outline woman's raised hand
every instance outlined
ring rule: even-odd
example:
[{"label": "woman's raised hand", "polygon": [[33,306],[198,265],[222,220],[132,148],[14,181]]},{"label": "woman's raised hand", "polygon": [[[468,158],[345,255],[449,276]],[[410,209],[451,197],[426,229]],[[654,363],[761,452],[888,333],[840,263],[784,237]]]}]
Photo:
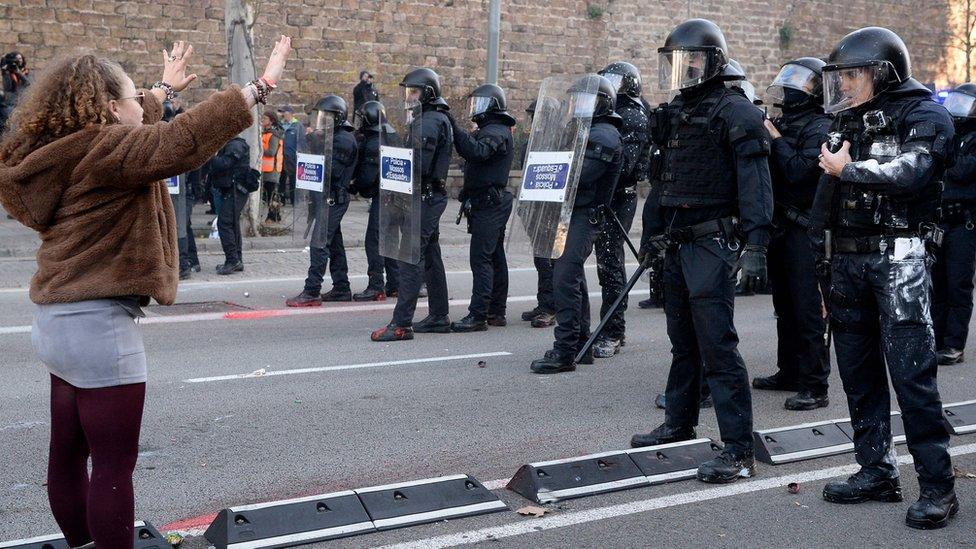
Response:
[{"label": "woman's raised hand", "polygon": [[162,82],[169,84],[175,92],[181,92],[191,83],[197,78],[196,74],[186,75],[186,68],[194,48],[181,40],[173,44],[173,49],[169,52],[163,51],[164,65]]},{"label": "woman's raised hand", "polygon": [[269,84],[276,86],[281,77],[287,58],[291,51],[291,38],[287,36],[283,35],[275,44],[262,76]]}]

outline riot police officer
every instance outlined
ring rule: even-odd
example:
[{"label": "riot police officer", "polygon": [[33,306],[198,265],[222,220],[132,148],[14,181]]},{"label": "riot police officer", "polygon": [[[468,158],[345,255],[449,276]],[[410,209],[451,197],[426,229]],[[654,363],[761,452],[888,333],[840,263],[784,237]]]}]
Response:
[{"label": "riot police officer", "polygon": [[467,216],[468,231],[471,235],[470,250],[470,263],[473,279],[472,294],[468,315],[452,324],[452,331],[459,332],[484,331],[488,325],[504,327],[508,290],[508,270],[504,247],[505,228],[512,209],[513,195],[507,190],[509,175],[515,152],[514,141],[511,128],[518,122],[507,112],[507,103],[504,91],[495,84],[484,84],[473,91],[470,97],[469,118],[478,126],[477,130],[469,134],[451,118],[456,152],[465,160],[463,186],[459,196],[462,214]]},{"label": "riot police officer", "polygon": [[[354,301],[381,301],[389,297],[395,297],[398,284],[398,267],[395,259],[382,257],[379,252],[379,166],[381,141],[397,147],[398,139],[395,129],[387,122],[385,110],[380,101],[369,101],[364,103],[357,114],[359,125],[358,135],[359,145],[359,155],[354,173],[352,190],[364,198],[371,199],[365,238],[368,282],[366,290],[353,295]],[[384,285],[384,270],[386,275]]]},{"label": "riot police officer", "polygon": [[[530,322],[532,327],[541,328],[552,326],[555,322],[555,307],[553,299],[552,274],[553,260],[547,257],[533,257],[533,261],[537,274],[537,303],[534,308],[521,314],[521,320]],[[528,116],[526,120],[527,129],[526,134],[530,133],[537,105],[537,100],[533,100],[525,110]],[[527,160],[528,137],[523,144],[521,153],[523,170]]]},{"label": "riot police officer", "polygon": [[[354,171],[358,150],[356,140],[352,133],[354,128],[347,120],[347,109],[345,100],[336,95],[326,95],[316,105],[314,110],[317,114],[316,128],[330,122],[333,124],[330,181],[325,200],[328,210],[327,228],[323,247],[310,246],[310,264],[303,292],[285,301],[288,307],[309,307],[320,306],[323,301],[348,301],[352,299],[346,256],[341,236],[341,222],[349,203],[348,187]],[[325,294],[320,293],[327,266],[331,275],[333,288]],[[316,133],[305,136],[310,142],[316,138]],[[313,202],[312,208],[320,207]]]},{"label": "riot police officer", "polygon": [[[576,117],[592,118],[572,214],[562,254],[553,264],[553,280],[556,324],[554,348],[547,351],[543,358],[532,362],[531,371],[538,374],[551,374],[576,370],[575,357],[589,337],[590,314],[584,264],[591,252],[606,208],[610,206],[616,184],[624,164],[624,152],[619,130],[622,120],[615,111],[616,89],[607,78],[593,74],[582,77],[571,89],[573,104],[569,105]],[[592,363],[592,350],[581,360],[585,364]]]},{"label": "riot police officer", "polygon": [[823,69],[825,112],[836,113],[829,144],[822,147],[820,165],[826,175],[820,182],[811,215],[814,236],[823,246],[823,260],[830,279],[828,305],[838,367],[847,397],[854,428],[855,455],[861,469],[846,481],[827,483],[822,496],[829,502],[902,501],[891,428],[887,369],[900,406],[908,445],[920,481],[920,499],[907,510],[906,523],[913,528],[940,528],[958,509],[947,437],[936,380],[937,363],[929,304],[931,248],[939,243],[941,232],[936,223],[941,182],[949,156],[954,131],[950,115],[931,99],[931,92],[912,77],[910,58],[904,42],[889,29],[870,27],[853,32],[840,40]]},{"label": "riot police officer", "polygon": [[944,104],[955,120],[955,164],[946,171],[945,189],[942,196],[942,228],[945,233],[942,246],[936,252],[936,260],[933,266],[933,292],[932,313],[938,361],[940,365],[961,363],[964,359],[964,351],[973,309],[973,281],[976,268],[976,185],[976,84],[966,83],[959,86],[948,95]]},{"label": "riot police officer", "polygon": [[767,95],[782,112],[781,117],[764,123],[772,139],[770,165],[775,203],[774,221],[776,226],[769,248],[768,265],[777,320],[777,372],[770,376],[753,378],[752,386],[757,389],[798,391],[786,401],[785,408],[791,410],[808,410],[828,406],[829,353],[824,340],[826,329],[821,307],[822,298],[815,270],[815,258],[808,233],[811,208],[821,172],[818,159],[820,148],[825,140],[832,119],[823,113],[822,60],[812,57],[803,57],[785,63],[767,91]]},{"label": "riot police officer", "polygon": [[[405,101],[409,106],[408,114],[422,117],[420,125],[411,125],[411,132],[420,131],[421,135],[407,135],[407,140],[421,139],[422,159],[420,225],[420,261],[416,264],[399,261],[399,278],[398,299],[391,323],[371,333],[372,341],[412,340],[414,333],[451,333],[446,275],[439,245],[439,222],[447,204],[446,182],[453,146],[453,131],[447,115],[450,106],[442,97],[439,77],[436,72],[428,68],[418,68],[407,74],[400,84],[404,89]],[[428,289],[429,315],[414,325],[413,318],[421,287],[425,280]]]},{"label": "riot police officer", "polygon": [[655,136],[662,151],[661,185],[652,188],[650,215],[642,241],[642,257],[652,256],[650,249],[665,249],[665,311],[673,358],[667,386],[665,423],[650,433],[634,435],[632,446],[648,446],[694,438],[699,414],[700,387],[703,373],[712,395],[725,450],[716,458],[700,465],[697,478],[705,482],[728,483],[754,474],[751,397],[747,371],[737,348],[738,339],[733,322],[735,271],[741,268],[745,281],[758,288],[766,284],[765,258],[773,207],[768,165],[769,142],[761,112],[740,92],[727,88],[720,75],[728,61],[726,41],[721,29],[709,20],[695,19],[677,25],[659,51],[663,89],[681,92],[660,114],[662,131]]},{"label": "riot police officer", "polygon": [[[636,212],[637,199],[636,184],[645,179],[649,168],[649,121],[650,105],[641,97],[642,81],[638,68],[628,62],[612,62],[598,73],[607,78],[616,89],[617,95],[615,111],[623,119],[620,132],[624,150],[624,162],[609,209],[604,216],[604,224],[597,236],[595,247],[598,277],[602,290],[601,318],[605,316],[622,291],[627,281],[625,266],[624,240],[633,223]],[[625,297],[594,344],[593,353],[595,358],[608,358],[616,354],[625,342],[625,312],[627,308],[627,301]]]}]

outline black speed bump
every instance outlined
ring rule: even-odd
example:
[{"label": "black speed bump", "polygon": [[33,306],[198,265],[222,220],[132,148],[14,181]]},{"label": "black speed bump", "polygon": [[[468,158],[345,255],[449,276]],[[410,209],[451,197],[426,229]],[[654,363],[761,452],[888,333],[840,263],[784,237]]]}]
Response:
[{"label": "black speed bump", "polygon": [[639,486],[647,486],[648,482],[642,471],[625,451],[614,451],[564,459],[533,463],[522,466],[507,484],[507,488],[537,503],[549,503],[572,498],[621,490]]},{"label": "black speed bump", "polygon": [[449,476],[366,488],[355,490],[376,529],[383,530],[418,524],[507,510],[507,505],[470,475],[460,474]]},{"label": "black speed bump", "polygon": [[650,447],[626,450],[645,476],[649,484],[654,485],[697,477],[697,472],[699,465],[716,457],[721,453],[722,447],[718,444],[707,438],[692,440]]},{"label": "black speed bump", "polygon": [[845,453],[854,450],[851,438],[832,420],[788,427],[771,429],[754,432],[756,458],[765,463],[774,465]]},{"label": "black speed bump", "polygon": [[[906,437],[903,423],[900,412],[895,411],[891,413],[891,420],[890,424],[892,439],[895,444],[902,444],[906,442]],[[839,420],[836,423],[853,442],[854,435],[851,421],[849,420]]]},{"label": "black speed bump", "polygon": [[246,549],[270,547],[284,547],[354,535],[376,530],[354,491],[345,491],[266,503],[234,507],[222,510],[204,533],[204,537],[218,549]]},{"label": "black speed bump", "polygon": [[953,435],[962,435],[976,432],[976,400],[948,404],[944,406],[943,413],[944,420]]},{"label": "black speed bump", "polygon": [[[134,523],[134,549],[171,549],[171,546],[151,523],[141,521]],[[57,534],[5,542],[0,542],[0,548],[5,549],[71,549],[62,534]]]}]

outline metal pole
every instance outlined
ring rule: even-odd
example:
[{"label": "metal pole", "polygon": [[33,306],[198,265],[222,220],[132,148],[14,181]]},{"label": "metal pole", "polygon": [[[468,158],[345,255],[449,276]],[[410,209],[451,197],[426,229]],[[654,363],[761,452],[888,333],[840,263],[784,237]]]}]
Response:
[{"label": "metal pole", "polygon": [[498,64],[500,21],[500,4],[501,0],[490,0],[489,10],[488,31],[487,63],[486,72],[486,83],[496,84],[498,79]]}]

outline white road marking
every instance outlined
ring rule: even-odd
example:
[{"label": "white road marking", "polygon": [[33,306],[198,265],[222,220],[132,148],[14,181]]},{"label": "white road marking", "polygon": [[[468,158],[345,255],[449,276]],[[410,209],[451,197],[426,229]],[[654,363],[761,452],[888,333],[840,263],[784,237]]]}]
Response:
[{"label": "white road marking", "polygon": [[[312,315],[345,314],[355,312],[371,312],[393,310],[396,305],[395,301],[383,303],[375,303],[360,305],[344,305],[307,308],[265,309],[234,311],[227,313],[207,313],[161,316],[149,316],[139,320],[139,325],[169,324],[221,320],[229,320],[238,322],[265,320],[269,318],[275,318]],[[0,335],[30,333],[31,325],[19,326],[0,327]],[[536,299],[536,295],[508,296],[507,303],[531,302]],[[449,301],[450,307],[470,305],[470,299],[453,299]],[[649,289],[633,289],[629,295],[641,296],[649,294]],[[427,299],[420,299],[417,303],[417,309],[426,309],[428,305]],[[602,292],[589,292],[589,298],[597,298],[602,296]],[[245,318],[225,318],[228,314],[232,315],[239,314]],[[246,318],[250,314],[256,315],[261,318]],[[263,317],[260,313],[267,313]]]},{"label": "white road marking", "polygon": [[264,371],[259,374],[253,373],[194,378],[182,380],[187,383],[199,383],[245,379],[255,379],[278,376],[358,369],[373,368],[379,367],[423,363],[452,361],[468,359],[504,356],[509,356],[513,353],[505,352],[489,352],[486,353],[419,358],[413,359],[344,365],[273,371]]},{"label": "white road marking", "polygon": [[[192,282],[182,282],[179,286],[179,290],[194,290],[251,284],[267,284],[289,282],[304,282],[305,276],[300,277],[282,277],[247,279],[238,279]],[[28,287],[20,288],[0,288],[0,294],[13,293],[26,293],[30,291]],[[509,273],[535,272],[535,267],[508,268]],[[455,270],[446,272],[447,275],[471,275],[471,270]],[[366,280],[368,275],[349,275],[350,280]],[[625,264],[628,269],[636,268],[638,264]],[[589,264],[584,267],[590,269],[596,269],[596,264]]]},{"label": "white road marking", "polygon": [[[556,529],[683,505],[706,502],[711,500],[783,487],[791,482],[803,483],[850,475],[859,469],[858,465],[852,464],[751,481],[740,481],[735,484],[585,510],[571,513],[553,515],[539,519],[514,522],[508,524],[385,546],[381,549],[432,549],[471,544],[534,533],[539,531]],[[948,453],[953,456],[976,453],[976,442],[951,448]],[[911,455],[903,455],[898,458],[899,465],[913,464]]]}]

